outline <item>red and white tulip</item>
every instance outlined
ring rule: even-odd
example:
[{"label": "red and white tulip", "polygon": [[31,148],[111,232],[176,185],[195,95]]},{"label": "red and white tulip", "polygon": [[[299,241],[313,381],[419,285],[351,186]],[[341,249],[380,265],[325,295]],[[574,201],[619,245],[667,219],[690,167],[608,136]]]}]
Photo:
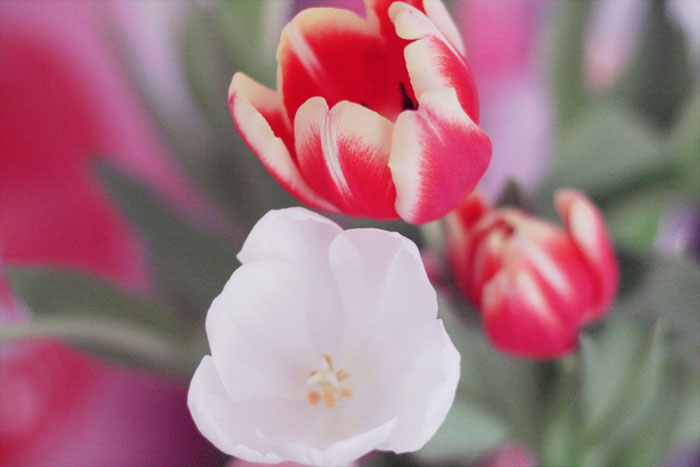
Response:
[{"label": "red and white tulip", "polygon": [[478,100],[472,72],[465,58],[461,38],[444,5],[436,0],[410,0],[404,3],[385,0],[366,0],[367,19],[343,9],[315,8],[302,11],[283,30],[277,53],[278,67],[276,92],[264,87],[241,72],[234,75],[229,94],[229,104],[235,124],[244,139],[279,183],[300,201],[316,209],[378,219],[401,219],[413,223],[423,223],[440,218],[456,207],[476,185],[488,166],[491,153],[491,141],[478,126]]},{"label": "red and white tulip", "polygon": [[514,208],[492,209],[478,193],[473,194],[455,211],[448,216],[448,240],[451,264],[457,283],[482,314],[487,335],[492,343],[502,351],[524,357],[551,358],[563,355],[575,348],[580,328],[604,314],[615,296],[618,283],[618,267],[616,257],[603,218],[596,207],[583,194],[569,190],[559,190],[555,196],[556,208],[565,225],[563,230]]}]

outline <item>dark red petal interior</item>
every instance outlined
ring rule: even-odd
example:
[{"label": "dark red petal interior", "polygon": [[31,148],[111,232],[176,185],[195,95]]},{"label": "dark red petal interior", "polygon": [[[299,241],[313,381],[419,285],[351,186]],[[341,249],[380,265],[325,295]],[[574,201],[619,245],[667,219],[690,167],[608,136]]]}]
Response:
[{"label": "dark red petal interior", "polygon": [[[407,73],[403,56],[403,46],[409,42],[395,39],[404,43],[399,47],[389,47],[383,38],[372,32],[362,19],[357,18],[363,27],[348,26],[341,19],[336,23],[326,22],[309,27],[303,25],[308,22],[295,21],[288,28],[296,29],[294,40],[283,40],[278,56],[282,79],[281,91],[287,112],[292,122],[298,108],[312,96],[323,96],[330,107],[341,101],[346,100],[366,106],[393,121],[400,112],[407,108],[416,108],[416,102]],[[306,10],[307,15],[313,14],[313,10]],[[300,39],[305,44],[299,45]],[[317,66],[310,66],[314,61]]]}]

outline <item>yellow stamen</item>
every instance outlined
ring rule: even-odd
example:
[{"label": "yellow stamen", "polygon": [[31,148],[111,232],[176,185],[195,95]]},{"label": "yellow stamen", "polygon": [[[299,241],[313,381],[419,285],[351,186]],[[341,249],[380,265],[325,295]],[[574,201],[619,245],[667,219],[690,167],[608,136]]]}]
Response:
[{"label": "yellow stamen", "polygon": [[322,402],[326,408],[331,409],[336,407],[339,399],[350,399],[353,395],[352,388],[342,387],[342,383],[349,378],[350,374],[346,369],[339,369],[335,374],[333,371],[333,363],[330,354],[323,354],[319,370],[312,370],[307,379],[307,384],[310,389],[306,392],[306,398],[309,403],[315,406]]}]

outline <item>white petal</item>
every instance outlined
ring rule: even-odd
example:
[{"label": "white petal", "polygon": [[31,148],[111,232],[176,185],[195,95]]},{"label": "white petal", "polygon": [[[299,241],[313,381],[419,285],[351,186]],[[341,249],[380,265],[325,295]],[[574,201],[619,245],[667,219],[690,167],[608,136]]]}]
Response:
[{"label": "white petal", "polygon": [[385,442],[392,432],[397,421],[393,419],[377,427],[348,438],[335,441],[323,450],[307,444],[294,444],[270,443],[274,450],[286,459],[303,464],[308,465],[331,467],[346,465],[375,449],[380,445]]},{"label": "white petal", "polygon": [[356,388],[366,383],[376,375],[394,371],[413,359],[414,352],[428,341],[437,311],[436,295],[429,281],[417,248],[411,241],[397,234],[373,229],[348,230],[337,237],[331,247],[331,260],[334,276],[342,295],[344,311],[343,330],[343,356],[348,370],[353,372],[353,384]]},{"label": "white petal", "polygon": [[237,269],[221,293],[213,302],[207,315],[206,328],[214,360],[227,391],[234,400],[261,397],[303,398],[307,390],[306,381],[309,371],[317,365],[319,354],[313,344],[309,333],[308,312],[311,304],[307,282],[286,263],[269,260],[263,260],[246,264]]},{"label": "white petal", "polygon": [[460,356],[446,332],[442,320],[437,320],[431,329],[432,333],[430,346],[417,356],[409,368],[397,375],[391,375],[368,388],[351,401],[353,407],[369,424],[374,420],[382,420],[393,414],[398,414],[398,420],[394,431],[388,440],[378,449],[391,450],[399,453],[418,450],[432,437],[444,420],[453,403],[460,372]]},{"label": "white petal", "polygon": [[319,345],[319,351],[334,354],[338,352],[340,312],[340,307],[336,289],[331,279],[330,267],[328,261],[328,249],[332,241],[342,230],[339,226],[326,218],[304,208],[290,208],[269,212],[255,225],[238,256],[242,263],[263,259],[271,259],[287,262],[300,274],[306,284],[314,288],[313,310],[314,318],[310,320],[312,334]]},{"label": "white petal", "polygon": [[227,394],[219,377],[212,357],[205,356],[193,376],[188,395],[188,406],[198,430],[219,449],[228,454],[251,462],[270,463],[282,462],[284,458],[270,449],[267,439],[274,436],[289,440],[291,436],[302,437],[305,427],[312,426],[315,415],[302,404],[286,401],[261,399],[239,403],[232,401]]}]

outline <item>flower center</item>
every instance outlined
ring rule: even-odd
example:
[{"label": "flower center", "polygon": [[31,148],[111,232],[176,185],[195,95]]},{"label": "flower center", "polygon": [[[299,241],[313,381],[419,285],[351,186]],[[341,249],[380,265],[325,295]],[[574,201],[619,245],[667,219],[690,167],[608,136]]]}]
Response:
[{"label": "flower center", "polygon": [[332,360],[331,356],[324,353],[319,370],[312,370],[309,375],[307,382],[310,388],[306,394],[306,400],[312,405],[316,406],[322,401],[327,409],[335,408],[338,400],[346,398],[351,398],[353,394],[353,389],[346,387],[342,387],[342,383],[349,378],[349,373],[343,368],[334,373]]}]

